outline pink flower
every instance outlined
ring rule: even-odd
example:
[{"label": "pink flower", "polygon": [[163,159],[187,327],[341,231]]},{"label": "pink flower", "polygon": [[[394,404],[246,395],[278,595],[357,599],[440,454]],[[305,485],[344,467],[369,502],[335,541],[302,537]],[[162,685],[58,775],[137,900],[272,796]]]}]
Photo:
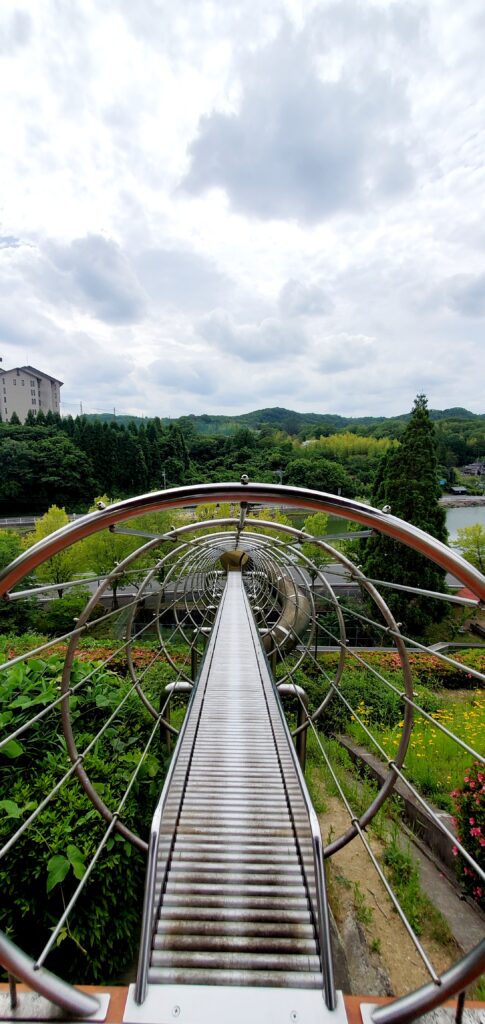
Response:
[{"label": "pink flower", "polygon": [[471,817],[469,819],[469,824],[473,826],[474,824],[475,826],[475,818]]},{"label": "pink flower", "polygon": [[475,783],[473,780],[470,780],[469,783],[471,789],[474,789],[476,784]]},{"label": "pink flower", "polygon": [[455,858],[458,854],[458,850],[456,846],[453,846],[452,850],[452,854]]},{"label": "pink flower", "polygon": [[481,835],[481,830],[478,826],[474,828],[470,829],[470,833],[473,837],[477,837]]},{"label": "pink flower", "polygon": [[482,896],[482,888],[477,886],[473,889],[473,893],[476,897],[481,898]]}]

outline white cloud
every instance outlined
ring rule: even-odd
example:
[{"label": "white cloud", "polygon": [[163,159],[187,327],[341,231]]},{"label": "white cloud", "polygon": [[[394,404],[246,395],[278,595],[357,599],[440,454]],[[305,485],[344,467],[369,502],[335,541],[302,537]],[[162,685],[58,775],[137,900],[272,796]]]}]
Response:
[{"label": "white cloud", "polygon": [[341,373],[359,366],[364,372],[370,362],[375,356],[375,339],[361,335],[351,335],[345,333],[323,337],[318,342],[316,357],[316,365],[321,372]]},{"label": "white cloud", "polygon": [[4,144],[0,158],[2,209],[0,213],[0,326],[4,367],[30,361],[64,380],[65,405],[143,413],[242,410],[274,404],[322,412],[389,414],[408,410],[417,391],[427,388],[433,408],[457,405],[483,410],[483,319],[485,312],[482,209],[485,178],[482,127],[485,116],[485,75],[482,52],[483,10],[479,0],[431,2],[336,0],[307,4],[299,0],[270,0],[247,6],[232,0],[169,2],[118,0],[27,3],[3,0],[0,16],[0,74]]},{"label": "white cloud", "polygon": [[447,289],[447,301],[451,308],[467,317],[485,317],[485,272],[477,275],[471,275],[461,274],[457,275],[448,282]]},{"label": "white cloud", "polygon": [[285,283],[280,292],[279,299],[279,306],[282,314],[289,317],[302,316],[320,316],[330,314],[334,307],[333,301],[324,288],[318,283],[304,283],[293,278]]},{"label": "white cloud", "polygon": [[308,343],[306,335],[302,329],[290,322],[285,323],[276,318],[267,318],[258,324],[236,324],[229,314],[221,310],[216,310],[198,322],[199,334],[207,341],[223,351],[228,355],[232,355],[248,362],[258,362],[277,363],[282,359],[303,353]]}]

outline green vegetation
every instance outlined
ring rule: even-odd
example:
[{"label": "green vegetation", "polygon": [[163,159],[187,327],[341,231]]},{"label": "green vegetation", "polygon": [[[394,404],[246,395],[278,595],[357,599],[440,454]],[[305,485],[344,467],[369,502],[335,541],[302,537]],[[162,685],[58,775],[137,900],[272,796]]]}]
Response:
[{"label": "green vegetation", "polygon": [[[438,657],[418,653],[409,655],[415,683],[414,699],[433,719],[461,737],[474,749],[481,750],[485,744],[485,703],[482,691],[476,688],[476,679],[471,675],[439,661]],[[461,786],[471,757],[428,720],[416,712],[414,725],[406,759],[406,771],[409,778],[437,804],[447,810],[452,810],[450,791]],[[340,687],[343,695],[375,737],[388,756],[393,757],[397,749],[402,727],[404,705],[398,693],[388,687],[369,670],[350,660]],[[362,726],[354,719],[343,701],[334,694],[319,722],[320,733],[328,737],[346,732],[375,755],[379,753]],[[397,654],[367,651],[364,656],[370,667],[382,674],[401,692],[402,682]],[[298,682],[308,691],[310,708],[315,709],[328,691],[329,683],[314,672],[299,671]],[[484,656],[481,650],[469,650],[457,656],[463,665],[483,671]],[[318,660],[326,674],[331,678],[337,666],[337,654],[319,655]],[[335,749],[334,753],[343,764],[347,756]]]},{"label": "green vegetation", "polygon": [[[444,543],[447,539],[444,509],[439,505],[438,466],[433,424],[430,419],[425,396],[419,395],[416,399],[410,420],[403,434],[398,448],[389,450],[384,456],[374,485],[372,504],[379,508],[388,507],[393,514],[413,524]],[[363,543],[363,568],[368,577],[439,592],[444,592],[445,572],[424,556],[383,534],[376,533]],[[392,612],[403,627],[403,632],[416,636],[424,634],[429,624],[442,618],[447,610],[444,602],[398,592],[389,592],[387,599]]]},{"label": "green vegetation", "polygon": [[[0,515],[40,514],[46,511],[55,495],[57,504],[69,512],[86,510],[96,494],[105,493],[114,498],[185,483],[237,479],[245,471],[251,478],[273,483],[281,470],[284,483],[336,491],[345,495],[369,497],[381,453],[395,450],[409,423],[409,414],[391,419],[367,417],[353,419],[336,415],[302,414],[279,408],[257,411],[233,418],[213,416],[183,416],[176,420],[99,416],[60,417],[52,413],[28,417],[25,424],[0,422]],[[485,449],[485,418],[459,409],[429,414],[437,426],[436,442],[440,474],[451,481],[455,466],[483,456]]]},{"label": "green vegetation", "polygon": [[477,568],[483,573],[485,573],[485,529],[481,524],[477,523],[457,530],[457,538],[451,542],[453,546],[460,548],[460,552],[464,558]]},{"label": "green vegetation", "polygon": [[[39,584],[59,584],[58,594],[61,599],[63,592],[61,584],[72,580],[76,573],[80,572],[82,563],[80,545],[74,545],[64,549],[51,557],[38,566],[35,572],[36,580]],[[69,518],[64,508],[60,508],[56,505],[52,505],[44,515],[37,520],[33,531],[24,538],[23,549],[29,548],[59,529],[69,524]]]},{"label": "green vegetation", "polygon": [[[454,941],[447,922],[422,889],[420,884],[418,864],[413,857],[409,845],[405,845],[400,834],[400,824],[401,813],[398,798],[393,797],[376,813],[369,826],[369,830],[380,842],[382,851],[378,857],[397,897],[416,934],[435,940],[446,946],[452,945]],[[377,783],[370,779],[357,777],[354,766],[347,752],[333,739],[321,737],[324,749],[331,762],[344,795],[355,815],[360,816],[376,796],[378,789]],[[307,777],[310,781],[312,795],[316,790],[323,805],[327,794],[341,798],[338,787],[326,766],[314,737],[309,736]],[[361,886],[358,882],[353,884],[341,874],[330,872],[330,891],[334,883],[353,890],[353,901],[357,920],[366,927],[372,926],[373,910],[368,905]],[[380,942],[378,938],[370,944],[371,951],[380,953]],[[327,841],[327,845],[335,836],[332,829]]]},{"label": "green vegetation", "polygon": [[[0,887],[10,898],[1,902],[0,926],[31,955],[38,955],[88,865],[107,828],[74,777],[67,782],[4,859],[0,869]],[[48,965],[51,969],[74,981],[108,983],[129,966],[137,947],[146,858],[116,833],[112,834],[67,926],[62,931]],[[153,722],[136,695],[128,695],[130,684],[97,661],[75,659],[72,683],[91,675],[70,700],[78,747],[82,751],[108,720],[124,696],[127,700],[84,761],[86,770],[109,807],[115,810],[139,761]],[[0,752],[0,790],[9,797],[0,801],[0,841],[6,841],[66,772],[70,764],[60,729],[58,708]],[[7,729],[14,719],[17,727],[56,698],[63,661],[58,652],[46,658],[31,659],[1,674],[0,724]],[[128,826],[146,839],[154,804],[164,778],[165,764],[156,741],[144,762],[123,810],[122,819]]]},{"label": "green vegetation", "polygon": [[411,853],[410,846],[404,847],[400,841],[398,829],[394,826],[392,830],[384,852],[383,858],[386,874],[397,898],[406,916],[418,937],[424,934],[428,937],[443,944],[451,943],[452,939],[450,929],[442,915],[435,907],[421,887],[418,866]]},{"label": "green vegetation", "polygon": [[368,926],[373,922],[373,911],[367,903],[363,892],[359,882],[354,882],[353,893],[354,906],[357,920],[362,924]]},{"label": "green vegetation", "polygon": [[[426,795],[441,807],[451,811],[453,807],[450,795],[451,790],[460,788],[471,756],[429,721],[416,713],[415,721],[405,762],[407,777]],[[448,694],[434,695],[435,709],[430,712],[430,706],[418,689],[415,699],[434,719],[459,736],[474,749],[481,750],[485,747],[485,702],[480,690],[465,701],[457,701]],[[383,714],[378,714],[364,697],[356,709],[360,719],[368,727],[388,756],[392,758],[396,752],[401,735],[402,719],[383,727]],[[354,739],[372,752],[378,753],[360,724],[355,720],[347,724],[347,731]]]}]

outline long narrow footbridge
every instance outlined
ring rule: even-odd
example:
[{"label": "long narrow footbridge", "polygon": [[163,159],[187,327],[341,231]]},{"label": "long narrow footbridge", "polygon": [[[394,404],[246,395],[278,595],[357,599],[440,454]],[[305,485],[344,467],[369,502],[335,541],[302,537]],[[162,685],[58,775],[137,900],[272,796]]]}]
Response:
[{"label": "long narrow footbridge", "polygon": [[[38,878],[47,870],[51,889],[68,874],[57,924],[47,904],[47,919],[29,926],[26,899],[17,920],[12,907],[23,903],[10,891],[0,940],[0,961],[6,972],[0,991],[0,1020],[67,1018],[163,1024],[178,1017],[189,1024],[343,1021],[385,1024],[412,1020],[472,986],[485,967],[485,939],[474,943],[441,976],[404,912],[366,834],[369,825],[399,781],[480,884],[485,880],[483,865],[455,833],[449,819],[431,806],[406,773],[405,760],[414,720],[425,719],[475,765],[485,764],[483,754],[422,706],[415,693],[412,654],[430,651],[394,619],[391,595],[448,604],[476,615],[485,601],[485,579],[446,546],[389,514],[334,495],[243,481],[239,484],[201,485],[154,493],[96,510],[30,548],[0,575],[0,595],[12,608],[26,599],[48,603],[81,585],[76,578],[42,584],[35,572],[92,535],[103,532],[115,555],[120,536],[132,549],[100,578],[93,573],[81,581],[87,600],[73,627],[28,649],[12,641],[0,674],[0,806],[0,859],[17,867],[31,834],[41,857],[39,839],[45,819],[76,779],[103,821],[102,835],[88,859],[74,836],[66,854],[46,844],[46,866],[38,865]],[[376,872],[430,979],[408,995],[359,1010],[335,981],[343,976],[326,889],[324,862],[351,841],[364,845],[370,872]],[[140,936],[135,979],[126,987],[74,985],[78,979],[48,970],[47,957],[62,965],[62,942],[76,936],[76,915],[96,914],[89,888],[118,835],[146,864],[144,897],[139,906]],[[320,510],[353,522],[359,540],[378,532],[437,564],[450,577],[441,591],[422,591],[416,583],[369,579],[339,544],[301,529],[303,516]],[[326,715],[338,704],[359,723],[382,763],[382,782],[364,810],[354,808],[324,735]],[[398,749],[385,750],[347,688],[349,669],[358,665],[400,703]],[[18,806],[19,775],[36,779],[30,761],[51,715],[61,722],[65,763],[51,789]],[[326,821],[326,844],[304,779],[307,740],[348,813],[348,826],[339,836]],[[93,761],[109,740],[109,751],[125,750],[126,734],[142,717],[146,733],[124,788],[112,807]],[[137,829],[136,802],[160,750],[167,766],[148,832]],[[347,639],[357,628],[394,653],[393,672],[376,666],[365,647]],[[441,649],[433,655],[480,686],[484,682],[483,663],[465,664],[453,651]],[[101,659],[89,663],[89,638],[100,634],[111,641]],[[64,658],[58,686],[49,686],[49,656]],[[124,915],[123,874],[119,875],[119,903],[111,913]],[[110,667],[125,662],[123,683],[115,683]],[[296,521],[273,514],[276,506],[301,516]],[[320,657],[322,649],[335,652],[331,668]],[[40,672],[39,693],[24,688]],[[106,696],[107,677],[116,693]]]}]

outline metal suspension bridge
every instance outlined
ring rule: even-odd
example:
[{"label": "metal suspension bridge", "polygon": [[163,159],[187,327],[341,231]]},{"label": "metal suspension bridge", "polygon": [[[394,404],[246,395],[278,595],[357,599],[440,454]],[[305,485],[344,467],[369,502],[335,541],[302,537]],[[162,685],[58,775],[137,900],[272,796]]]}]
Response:
[{"label": "metal suspension bridge", "polygon": [[[1,664],[0,684],[15,668],[64,645],[65,654],[60,693],[17,723],[11,712],[1,717],[0,754],[37,730],[49,715],[60,715],[66,750],[66,771],[23,819],[14,818],[0,858],[15,857],[19,839],[42,828],[42,812],[54,805],[63,787],[76,777],[107,826],[98,846],[42,950],[32,957],[0,932],[0,961],[9,976],[0,995],[0,1019],[42,1019],[54,1013],[82,1020],[117,1020],[154,1024],[178,1017],[188,1022],[223,1021],[351,1021],[351,1009],[334,981],[333,925],[326,892],[324,861],[352,840],[362,844],[428,973],[430,981],[420,989],[371,1011],[376,1024],[410,1021],[466,989],[485,968],[485,939],[440,977],[402,908],[369,842],[366,829],[399,780],[481,881],[485,872],[408,778],[404,765],[414,719],[424,718],[482,765],[485,757],[423,709],[417,698],[409,653],[428,650],[421,642],[403,633],[383,595],[393,586],[406,595],[478,609],[485,601],[485,580],[478,571],[443,544],[390,514],[335,495],[253,482],[240,483],[206,484],[148,494],[109,506],[76,520],[26,551],[0,575],[0,597],[11,603],[51,594],[54,586],[32,586],[32,573],[48,559],[101,530],[136,536],[141,545],[101,579],[83,580],[93,590],[73,629]],[[119,1017],[109,1015],[109,997],[102,991],[86,993],[53,974],[43,965],[81,904],[89,878],[99,869],[111,838],[117,833],[132,844],[147,860],[137,977]],[[306,512],[325,511],[400,542],[450,572],[465,591],[445,594],[368,578],[337,546],[273,519],[270,508],[282,505]],[[332,702],[341,702],[362,728],[387,768],[377,794],[360,815],[350,804],[318,728]],[[116,721],[120,706],[135,693],[143,701],[147,723],[146,744],[117,807],[109,807],[88,773],[90,752]],[[403,709],[398,750],[390,757],[346,693],[346,672],[355,662],[369,671],[385,692],[394,691]],[[125,658],[131,687],[83,749],[77,734],[76,694],[115,659]],[[127,802],[146,761],[161,741],[176,743],[148,837],[137,835],[124,819]],[[325,845],[304,777],[307,734],[349,811],[347,829]],[[159,534],[129,527],[141,514],[222,502],[232,506],[228,517],[186,521]],[[349,621],[371,628],[396,654],[400,668],[400,686],[347,641]],[[117,648],[80,679],[74,674],[79,643],[95,626],[116,624]],[[360,606],[347,607],[329,583],[321,564],[327,561],[366,598]],[[121,609],[100,610],[101,602],[119,578],[133,572],[136,592]],[[141,637],[156,629],[157,642],[148,670],[137,667],[134,650]],[[320,682],[321,702],[309,710],[299,673],[306,665]],[[168,611],[174,616],[176,636],[186,643],[191,661],[177,659],[164,627]],[[171,667],[172,679],[155,694],[149,668],[157,662]],[[484,675],[441,650],[433,655],[483,684]],[[318,639],[339,652],[333,676],[318,659]],[[250,511],[261,502],[268,511],[264,520]],[[189,705],[179,729],[180,703],[185,697]],[[282,704],[289,700],[292,712],[287,723]],[[21,692],[9,706],[23,708]]]}]

